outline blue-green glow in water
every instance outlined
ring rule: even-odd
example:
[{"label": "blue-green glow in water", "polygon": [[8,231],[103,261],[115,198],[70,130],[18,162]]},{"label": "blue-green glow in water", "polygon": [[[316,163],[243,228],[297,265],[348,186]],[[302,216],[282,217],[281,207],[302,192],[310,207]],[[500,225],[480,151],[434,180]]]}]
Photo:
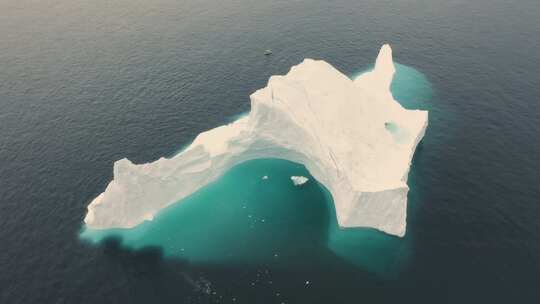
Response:
[{"label": "blue-green glow in water", "polygon": [[[82,236],[96,242],[111,236],[119,236],[125,245],[131,248],[139,248],[147,246],[162,246],[165,256],[178,256],[193,262],[216,263],[228,262],[237,263],[260,263],[264,261],[290,259],[316,249],[326,242],[329,220],[326,199],[317,183],[312,181],[301,187],[295,187],[289,177],[293,175],[310,175],[302,165],[276,159],[261,159],[240,164],[229,171],[223,177],[179,203],[163,210],[150,222],[146,222],[131,229],[115,229],[100,231],[84,231]],[[269,179],[261,179],[266,174]]]},{"label": "blue-green glow in water", "polygon": [[411,67],[397,63],[395,65],[396,72],[391,85],[391,90],[394,97],[404,107],[408,109],[415,109],[430,110],[431,108],[428,103],[431,99],[433,95],[432,87],[426,76],[417,70]]},{"label": "blue-green glow in water", "polygon": [[[410,237],[399,238],[371,229],[363,228],[341,229],[337,223],[331,194],[312,177],[303,165],[277,159],[259,159],[240,164],[229,171],[224,176],[185,199],[159,212],[151,222],[145,222],[131,229],[92,230],[83,228],[80,237],[95,244],[112,237],[119,238],[125,247],[135,249],[151,246],[162,247],[165,256],[180,258],[196,263],[272,264],[287,267],[300,267],[314,261],[331,264],[337,258],[382,276],[392,276],[402,267],[412,248]],[[397,64],[396,74],[391,88],[395,98],[407,107],[424,108],[432,93],[429,83],[421,73],[412,68]],[[294,175],[309,176],[310,182],[296,188],[289,178]],[[393,126],[394,131],[398,130],[399,126]],[[262,179],[265,175],[270,178]]]},{"label": "blue-green glow in water", "polygon": [[[414,109],[431,110],[428,101],[430,101],[433,95],[433,89],[427,77],[419,71],[411,67],[398,63],[394,63],[396,71],[391,86],[391,90],[394,97],[401,105],[407,109]],[[370,67],[354,74],[351,78],[354,79],[366,72],[372,71],[373,67]]]}]

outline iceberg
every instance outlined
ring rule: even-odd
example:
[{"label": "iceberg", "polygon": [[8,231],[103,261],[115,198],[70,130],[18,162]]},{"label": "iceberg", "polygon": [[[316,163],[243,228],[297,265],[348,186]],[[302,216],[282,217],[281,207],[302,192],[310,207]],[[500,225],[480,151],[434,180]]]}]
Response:
[{"label": "iceberg", "polygon": [[309,179],[303,176],[291,176],[291,179],[294,185],[296,186],[300,186],[306,183]]},{"label": "iceberg", "polygon": [[251,95],[251,112],[231,123],[203,132],[183,151],[171,158],[161,158],[151,163],[134,164],[126,158],[114,162],[113,177],[103,193],[99,194],[88,206],[84,221],[87,227],[93,229],[130,228],[152,218],[162,209],[185,198],[218,178],[235,165],[249,160],[261,158],[280,158],[303,164],[314,178],[332,193],[339,227],[369,227],[400,237],[405,236],[408,185],[407,178],[414,151],[424,135],[428,122],[428,111],[405,109],[393,98],[390,87],[395,70],[390,45],[384,45],[380,50],[373,70],[352,80],[324,61],[308,59],[293,67],[284,75],[270,77],[268,84]]}]

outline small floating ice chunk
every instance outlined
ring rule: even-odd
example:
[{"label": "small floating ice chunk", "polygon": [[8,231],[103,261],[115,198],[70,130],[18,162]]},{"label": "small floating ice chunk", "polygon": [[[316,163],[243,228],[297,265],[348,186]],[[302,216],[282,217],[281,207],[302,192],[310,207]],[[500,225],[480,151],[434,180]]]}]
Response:
[{"label": "small floating ice chunk", "polygon": [[265,49],[264,55],[268,55],[267,56],[272,54],[272,51],[268,49],[266,51]]},{"label": "small floating ice chunk", "polygon": [[292,176],[290,177],[292,181],[295,186],[300,186],[306,183],[309,179],[303,176]]},{"label": "small floating ice chunk", "polygon": [[267,180],[268,178],[267,174],[266,176],[265,174],[262,178],[263,180]]}]

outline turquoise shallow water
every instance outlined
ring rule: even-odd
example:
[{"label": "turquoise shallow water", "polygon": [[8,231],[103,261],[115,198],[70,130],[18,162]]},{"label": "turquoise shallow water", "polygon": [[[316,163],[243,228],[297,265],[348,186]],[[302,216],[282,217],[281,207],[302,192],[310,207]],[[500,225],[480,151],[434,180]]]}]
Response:
[{"label": "turquoise shallow water", "polygon": [[[156,246],[162,248],[165,256],[172,258],[180,258],[194,263],[229,264],[269,264],[291,268],[301,267],[315,260],[330,265],[337,257],[371,272],[386,277],[395,275],[404,264],[412,249],[411,239],[407,236],[402,239],[369,228],[353,228],[343,229],[338,226],[331,194],[314,180],[303,165],[277,159],[261,159],[247,162],[235,167],[219,179],[187,198],[159,212],[153,221],[143,223],[131,229],[92,230],[84,228],[80,238],[97,244],[107,238],[119,238],[125,248],[136,249]],[[431,88],[425,76],[413,68],[397,64],[395,77],[391,89],[396,98],[408,108],[425,108],[432,94]],[[289,178],[294,175],[309,176],[310,182],[296,188]],[[270,178],[262,179],[265,175]]]},{"label": "turquoise shallow water", "polygon": [[[391,90],[394,97],[404,107],[408,109],[414,109],[429,110],[432,108],[429,103],[434,94],[432,86],[427,77],[423,73],[412,67],[400,63],[394,62],[395,70],[396,70],[391,86]],[[352,75],[351,78],[354,79],[367,72],[372,71],[373,65]]]}]

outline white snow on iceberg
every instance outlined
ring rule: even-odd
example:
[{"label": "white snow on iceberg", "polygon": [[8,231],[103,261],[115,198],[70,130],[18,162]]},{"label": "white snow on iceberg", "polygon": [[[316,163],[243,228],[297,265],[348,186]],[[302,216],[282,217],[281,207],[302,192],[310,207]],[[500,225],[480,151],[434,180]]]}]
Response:
[{"label": "white snow on iceberg", "polygon": [[[338,222],[341,227],[371,227],[393,235],[404,236],[406,227],[407,179],[411,160],[418,143],[423,137],[428,121],[428,112],[404,109],[393,97],[389,89],[395,70],[390,46],[384,45],[379,52],[374,70],[359,77],[353,81],[324,61],[307,59],[292,68],[287,75],[271,77],[267,86],[251,95],[251,113],[232,123],[201,133],[187,149],[170,159],[163,158],[151,163],[137,165],[124,158],[114,163],[114,177],[105,190],[89,204],[85,222],[91,229],[129,228],[151,218],[160,210],[186,197],[218,178],[233,166],[251,159],[264,158],[280,158],[303,164],[316,179],[332,193]],[[406,134],[398,139],[395,134]]]}]

